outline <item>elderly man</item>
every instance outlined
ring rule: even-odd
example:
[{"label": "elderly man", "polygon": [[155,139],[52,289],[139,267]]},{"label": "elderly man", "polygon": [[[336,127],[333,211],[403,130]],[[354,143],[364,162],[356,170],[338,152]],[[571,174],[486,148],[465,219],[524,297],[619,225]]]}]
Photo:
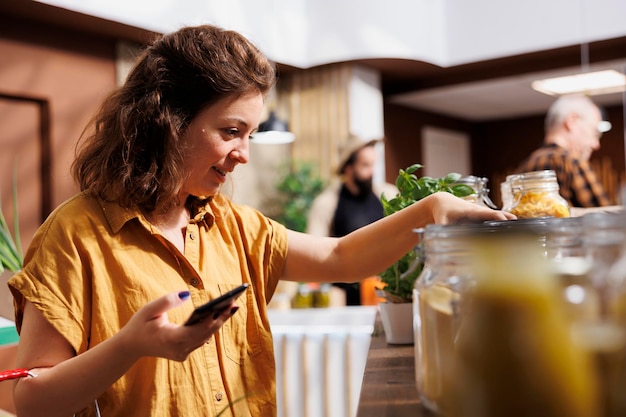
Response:
[{"label": "elderly man", "polygon": [[572,207],[588,207],[609,206],[610,202],[604,189],[589,164],[589,159],[593,151],[599,149],[601,135],[610,129],[610,123],[603,121],[600,109],[586,96],[572,95],[574,96],[563,96],[556,100],[549,109],[545,121],[545,128],[546,132],[543,146],[532,153],[519,167],[517,171],[522,172],[545,170],[555,170],[561,194]]},{"label": "elderly man", "polygon": [[[376,154],[375,145],[379,140],[366,141],[352,134],[346,143],[341,149],[337,173],[339,177],[333,181],[313,202],[307,221],[307,233],[320,236],[343,236],[361,227],[371,223],[383,217],[383,209],[380,198],[383,193],[387,199],[394,198],[398,191],[396,187],[388,183],[377,184],[373,182]],[[357,284],[336,284],[346,291],[346,305],[360,305],[360,290]]]}]

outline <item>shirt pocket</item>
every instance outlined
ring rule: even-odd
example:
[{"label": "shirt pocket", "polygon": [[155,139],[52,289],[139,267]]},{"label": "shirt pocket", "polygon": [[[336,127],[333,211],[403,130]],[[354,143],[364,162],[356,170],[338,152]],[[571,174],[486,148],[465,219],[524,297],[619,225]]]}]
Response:
[{"label": "shirt pocket", "polygon": [[[254,289],[251,285],[236,301],[240,309],[223,324],[221,331],[221,341],[226,357],[235,363],[242,364],[246,361],[246,358],[251,358],[262,352],[259,324],[258,309],[256,305],[254,294]],[[225,293],[239,286],[232,284],[219,284],[220,293]]]}]

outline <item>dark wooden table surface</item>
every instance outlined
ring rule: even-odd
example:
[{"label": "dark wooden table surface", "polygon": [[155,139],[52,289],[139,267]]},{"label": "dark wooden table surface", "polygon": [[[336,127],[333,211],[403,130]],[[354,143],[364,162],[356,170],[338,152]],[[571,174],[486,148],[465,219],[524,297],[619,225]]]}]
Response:
[{"label": "dark wooden table surface", "polygon": [[402,416],[421,417],[430,417],[434,415],[420,405],[415,383],[414,358],[414,345],[390,345],[386,343],[385,337],[379,317],[377,317],[368,355],[361,391],[357,417],[398,417]]}]

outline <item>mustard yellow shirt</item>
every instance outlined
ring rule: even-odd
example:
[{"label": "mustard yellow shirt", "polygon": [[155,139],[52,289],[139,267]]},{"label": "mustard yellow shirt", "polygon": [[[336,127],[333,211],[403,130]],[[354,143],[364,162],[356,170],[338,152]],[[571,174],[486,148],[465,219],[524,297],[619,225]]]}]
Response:
[{"label": "mustard yellow shirt", "polygon": [[[98,200],[82,193],[69,200],[54,211],[37,232],[27,253],[23,270],[10,279],[9,285],[15,297],[16,323],[20,329],[25,299],[32,302],[80,354],[117,333],[140,307],[166,293],[187,290],[191,291],[191,301],[168,312],[169,320],[182,325],[194,308],[245,282],[251,286],[238,301],[239,310],[208,343],[195,351],[183,363],[159,358],[142,358],[97,400],[103,417],[211,417],[234,403],[222,416],[276,416],[274,352],[266,306],[274,291],[283,269],[287,250],[286,228],[251,208],[236,205],[220,194],[194,214],[187,227],[184,255],[168,242],[140,213]],[[81,415],[94,415],[93,409],[87,409]]]}]

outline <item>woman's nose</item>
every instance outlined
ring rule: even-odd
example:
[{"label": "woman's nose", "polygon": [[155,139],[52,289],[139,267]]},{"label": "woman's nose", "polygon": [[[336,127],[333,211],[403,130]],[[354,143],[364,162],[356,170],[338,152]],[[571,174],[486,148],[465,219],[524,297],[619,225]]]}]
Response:
[{"label": "woman's nose", "polygon": [[249,140],[240,140],[237,146],[231,152],[231,157],[239,163],[244,164],[249,161]]}]

